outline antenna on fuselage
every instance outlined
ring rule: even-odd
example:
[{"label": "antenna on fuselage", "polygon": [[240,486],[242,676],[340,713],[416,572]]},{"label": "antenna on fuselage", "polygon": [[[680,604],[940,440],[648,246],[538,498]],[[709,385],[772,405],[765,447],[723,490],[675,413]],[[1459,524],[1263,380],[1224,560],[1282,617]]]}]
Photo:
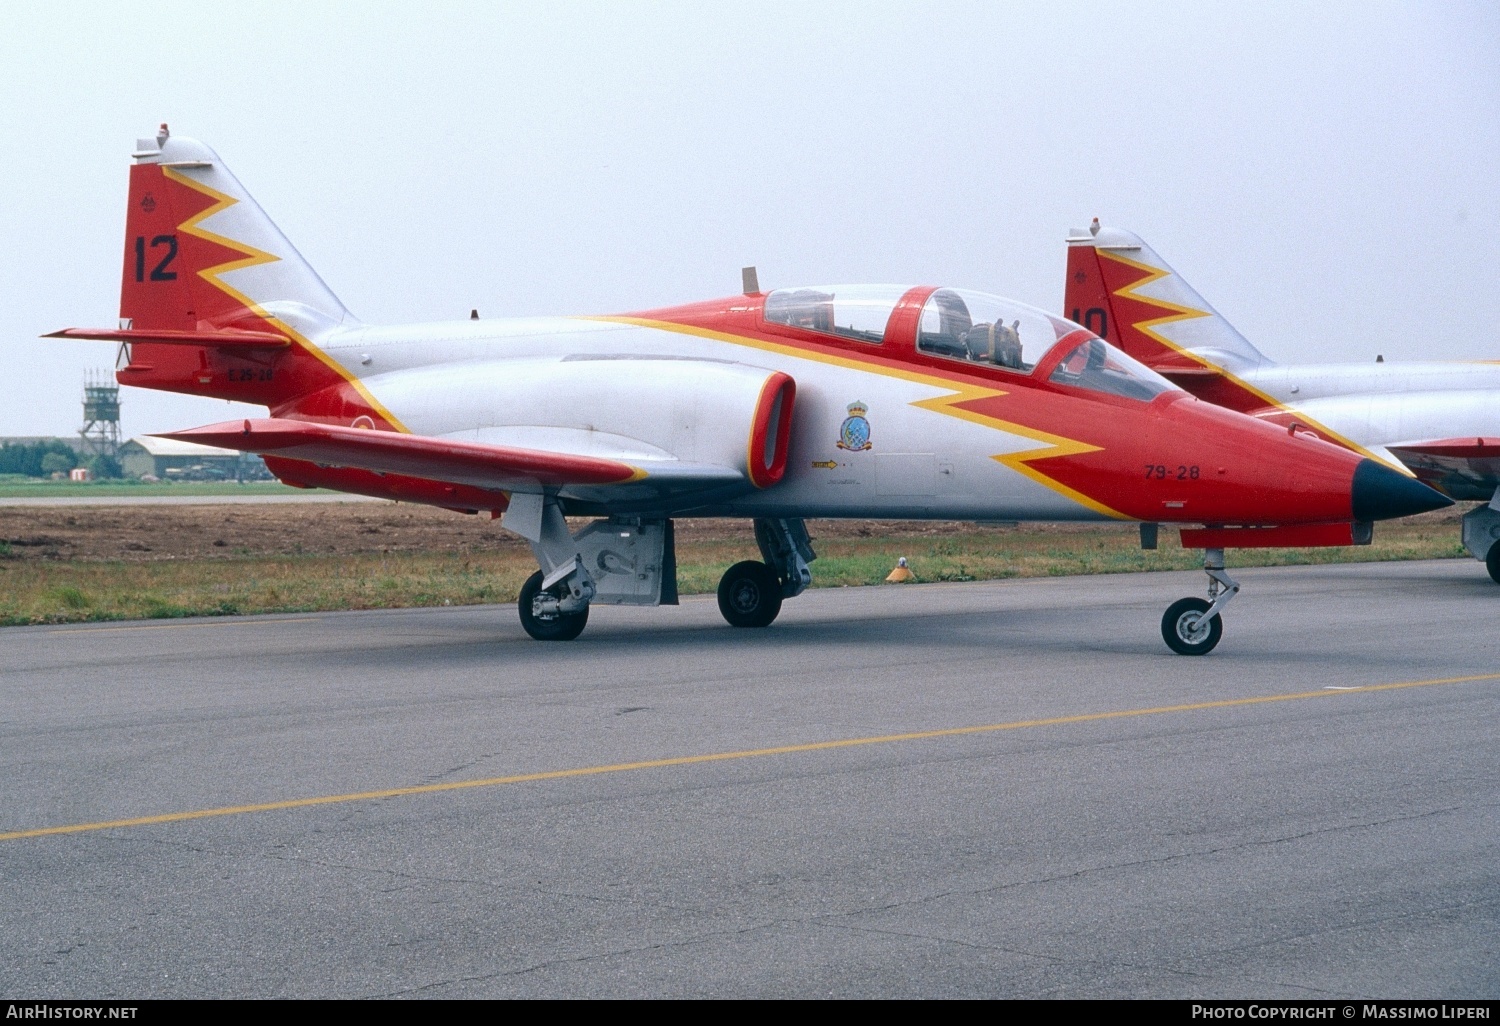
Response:
[{"label": "antenna on fuselage", "polygon": [[475,320],[479,320],[479,315],[476,307],[475,309],[471,309],[470,318],[468,319]]},{"label": "antenna on fuselage", "polygon": [[753,266],[742,267],[742,281],[743,293],[746,295],[758,295],[760,291],[757,268]]}]

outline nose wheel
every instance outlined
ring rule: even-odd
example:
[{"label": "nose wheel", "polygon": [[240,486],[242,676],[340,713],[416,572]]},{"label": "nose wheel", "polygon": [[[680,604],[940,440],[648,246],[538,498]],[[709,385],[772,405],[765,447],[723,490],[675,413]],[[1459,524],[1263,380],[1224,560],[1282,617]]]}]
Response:
[{"label": "nose wheel", "polygon": [[1220,611],[1239,591],[1240,585],[1225,573],[1224,549],[1209,549],[1205,551],[1204,569],[1209,578],[1208,600],[1195,597],[1182,598],[1169,606],[1162,618],[1161,629],[1164,642],[1176,653],[1182,655],[1206,655],[1218,645],[1224,631]]},{"label": "nose wheel", "polygon": [[1187,597],[1174,602],[1166,611],[1162,620],[1162,635],[1167,645],[1176,653],[1182,655],[1203,655],[1213,650],[1220,641],[1223,631],[1222,619],[1216,614],[1210,617],[1204,615],[1212,604],[1198,597]]}]

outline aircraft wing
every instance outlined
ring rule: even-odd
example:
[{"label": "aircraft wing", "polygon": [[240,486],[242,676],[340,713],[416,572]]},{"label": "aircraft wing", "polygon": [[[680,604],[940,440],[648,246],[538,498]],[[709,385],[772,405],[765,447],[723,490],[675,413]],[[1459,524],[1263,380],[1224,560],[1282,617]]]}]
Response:
[{"label": "aircraft wing", "polygon": [[1489,500],[1500,486],[1500,437],[1465,437],[1396,443],[1385,447],[1422,481],[1457,499]]},{"label": "aircraft wing", "polygon": [[654,495],[742,486],[747,490],[753,487],[745,474],[736,468],[688,464],[669,459],[619,460],[590,455],[495,445],[390,431],[353,428],[280,418],[233,421],[162,435],[169,438],[311,464],[319,468],[349,468],[490,490],[536,492],[546,489],[594,490],[600,487],[646,485]]}]

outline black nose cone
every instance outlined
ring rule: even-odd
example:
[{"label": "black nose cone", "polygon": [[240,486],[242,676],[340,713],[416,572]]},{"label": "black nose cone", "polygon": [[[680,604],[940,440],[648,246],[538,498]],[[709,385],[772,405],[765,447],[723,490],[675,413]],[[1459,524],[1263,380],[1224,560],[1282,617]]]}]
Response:
[{"label": "black nose cone", "polygon": [[1363,459],[1357,467],[1352,481],[1352,505],[1353,519],[1358,522],[1369,522],[1412,515],[1452,505],[1452,500],[1417,480],[1370,459]]}]

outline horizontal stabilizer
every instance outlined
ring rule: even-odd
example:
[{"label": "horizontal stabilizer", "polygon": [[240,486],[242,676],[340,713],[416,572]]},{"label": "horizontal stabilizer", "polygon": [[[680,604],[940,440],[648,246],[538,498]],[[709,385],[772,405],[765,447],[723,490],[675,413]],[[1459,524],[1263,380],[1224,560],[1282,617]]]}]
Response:
[{"label": "horizontal stabilizer", "polygon": [[194,346],[206,346],[234,349],[257,349],[282,348],[290,345],[290,339],[283,335],[268,332],[229,330],[119,329],[87,328],[70,328],[43,335],[44,338],[53,338]]}]

